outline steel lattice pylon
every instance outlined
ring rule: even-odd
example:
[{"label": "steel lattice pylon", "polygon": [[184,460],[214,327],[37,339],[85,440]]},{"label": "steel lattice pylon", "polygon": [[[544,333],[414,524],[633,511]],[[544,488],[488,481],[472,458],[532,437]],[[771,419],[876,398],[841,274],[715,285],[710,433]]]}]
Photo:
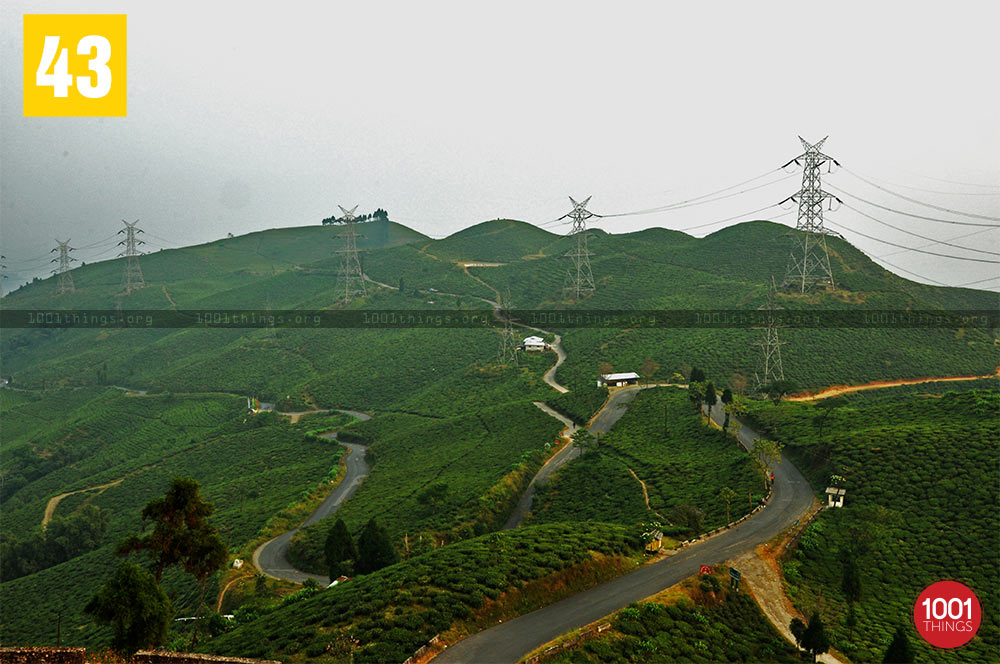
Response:
[{"label": "steel lattice pylon", "polygon": [[779,307],[775,304],[776,290],[774,278],[772,276],[767,305],[758,309],[766,312],[764,316],[764,325],[756,328],[764,331],[763,337],[754,344],[762,349],[754,375],[753,393],[760,393],[766,385],[777,380],[784,380],[783,366],[779,347],[785,343],[779,340],[777,329],[779,327],[775,313]]},{"label": "steel lattice pylon", "polygon": [[63,242],[56,240],[58,246],[49,253],[59,251],[59,257],[51,260],[50,262],[59,262],[59,268],[52,270],[52,274],[58,274],[60,278],[59,285],[59,294],[75,292],[75,286],[71,272],[70,263],[77,260],[68,254],[74,250],[69,244],[70,240]]},{"label": "steel lattice pylon", "polygon": [[586,221],[591,218],[600,216],[587,210],[586,206],[592,197],[588,196],[580,203],[569,197],[574,209],[562,217],[572,219],[573,225],[569,235],[576,237],[576,246],[565,255],[573,259],[573,266],[567,274],[564,290],[565,296],[579,301],[585,294],[595,291],[595,285],[590,262],[590,253],[588,247],[588,234],[586,228]]},{"label": "steel lattice pylon", "polygon": [[495,313],[497,317],[503,321],[504,326],[501,332],[501,338],[498,351],[498,363],[504,366],[518,366],[518,360],[516,340],[511,317],[511,298],[509,288],[504,295],[500,297]]},{"label": "steel lattice pylon", "polygon": [[126,226],[117,233],[119,234],[126,233],[126,239],[120,242],[117,246],[124,246],[125,250],[118,256],[126,258],[122,279],[122,294],[126,295],[145,286],[144,279],[138,257],[143,253],[138,250],[138,245],[146,244],[142,241],[137,239],[136,234],[144,232],[137,228],[138,220],[131,223],[121,220]]},{"label": "steel lattice pylon", "polygon": [[831,233],[823,227],[823,205],[829,199],[840,200],[821,189],[820,167],[827,162],[840,164],[820,151],[827,137],[812,145],[799,137],[805,152],[787,163],[782,168],[796,162],[803,170],[801,190],[783,202],[790,200],[798,204],[798,213],[796,229],[793,235],[793,244],[784,280],[781,286],[794,288],[804,293],[816,283],[835,287],[825,236]]},{"label": "steel lattice pylon", "polygon": [[365,281],[360,262],[357,246],[357,234],[354,226],[356,206],[350,210],[338,206],[344,215],[337,221],[345,226],[338,236],[344,240],[344,246],[336,252],[342,255],[342,263],[339,275],[343,282],[344,288],[344,300],[349,301],[356,295],[363,296],[367,294]]}]

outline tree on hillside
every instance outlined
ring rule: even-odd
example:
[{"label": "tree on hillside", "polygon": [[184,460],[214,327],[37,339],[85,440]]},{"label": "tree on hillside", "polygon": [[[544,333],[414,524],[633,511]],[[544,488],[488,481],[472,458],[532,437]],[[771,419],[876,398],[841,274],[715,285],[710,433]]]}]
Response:
[{"label": "tree on hillside", "polygon": [[746,389],[747,383],[746,377],[739,373],[733,373],[729,380],[730,387],[739,395],[743,395]]},{"label": "tree on hillside", "polygon": [[898,626],[883,658],[883,664],[912,664],[914,661],[914,654],[905,629],[901,626]]},{"label": "tree on hillside", "polygon": [[820,400],[816,407],[820,410],[820,414],[815,416],[813,422],[819,429],[817,438],[822,441],[825,422],[833,410],[848,403],[847,399],[840,397],[836,397]]},{"label": "tree on hillside", "polygon": [[769,439],[755,439],[752,450],[755,464],[764,476],[765,490],[766,490],[775,466],[781,462],[781,452],[782,446],[779,442]]},{"label": "tree on hillside", "polygon": [[228,559],[228,551],[215,529],[211,524],[206,523],[204,527],[192,533],[186,544],[190,547],[190,554],[184,562],[185,571],[190,574],[200,583],[200,596],[192,638],[192,643],[196,643],[200,618],[209,576],[225,567]]},{"label": "tree on hillside", "polygon": [[730,512],[731,503],[737,496],[736,492],[727,486],[721,489],[719,493],[720,498],[726,503],[726,522],[727,524],[731,523]]},{"label": "tree on hillside", "polygon": [[815,663],[818,655],[827,652],[830,646],[830,642],[825,630],[825,626],[817,611],[814,612],[803,634],[801,641],[801,646],[811,654]]},{"label": "tree on hillside", "polygon": [[792,633],[797,645],[801,648],[802,646],[802,640],[807,628],[806,624],[800,619],[796,617],[791,620],[789,628]]},{"label": "tree on hillside", "polygon": [[685,503],[678,503],[671,511],[670,518],[673,523],[685,527],[694,535],[698,534],[702,529],[704,517],[703,512],[691,504]]},{"label": "tree on hillside", "polygon": [[114,574],[101,588],[85,607],[84,611],[94,616],[99,624],[110,626],[113,631],[112,647],[116,650],[130,655],[140,649],[159,646],[164,643],[173,613],[171,602],[152,575],[134,563],[123,561]]},{"label": "tree on hillside", "polygon": [[357,547],[358,551],[357,566],[357,572],[367,574],[398,562],[398,555],[394,548],[386,530],[372,518],[365,526],[359,536]]},{"label": "tree on hillside", "polygon": [[849,638],[853,641],[853,629],[856,623],[855,603],[861,599],[862,589],[862,584],[857,557],[850,549],[845,547],[841,551],[842,573],[841,588],[849,602],[848,613]]},{"label": "tree on hillside", "polygon": [[764,386],[763,391],[775,404],[779,403],[784,396],[795,392],[799,390],[798,384],[794,381],[786,379],[776,380]]},{"label": "tree on hillside", "polygon": [[142,511],[142,520],[153,524],[152,532],[143,536],[130,535],[118,545],[118,554],[123,555],[144,550],[151,556],[153,569],[157,583],[161,581],[164,570],[171,565],[180,564],[193,569],[198,567],[197,559],[217,545],[213,538],[221,545],[221,540],[208,520],[214,509],[213,505],[202,498],[198,482],[189,478],[177,477],[172,482],[165,496],[148,503]]},{"label": "tree on hillside", "polygon": [[598,363],[598,376],[599,378],[604,375],[609,374],[613,372],[613,367],[608,361],[602,361]]},{"label": "tree on hillside", "polygon": [[447,483],[438,481],[433,483],[429,486],[417,496],[417,502],[432,509],[443,502],[447,495],[450,487]]},{"label": "tree on hillside", "polygon": [[596,449],[597,444],[597,440],[594,435],[589,432],[585,427],[579,427],[571,436],[571,444],[580,450],[581,454],[585,454]]},{"label": "tree on hillside", "polygon": [[703,371],[699,368],[696,367],[691,369],[689,379],[689,383],[700,383],[705,382],[706,377]]},{"label": "tree on hillside", "polygon": [[710,413],[712,408],[717,404],[718,399],[714,385],[712,382],[707,382],[705,389],[704,403],[708,406]]},{"label": "tree on hillside", "polygon": [[341,576],[346,576],[354,573],[354,564],[358,557],[358,551],[343,519],[338,519],[326,537],[326,545],[322,548],[326,556],[326,565],[329,571],[331,581]]},{"label": "tree on hillside", "polygon": [[729,406],[733,403],[733,394],[731,388],[725,388],[720,399],[724,405],[725,417],[723,427],[724,432],[728,430],[730,419],[730,410]]},{"label": "tree on hillside", "polygon": [[659,365],[650,357],[646,357],[640,369],[641,374],[647,386],[650,382],[653,376],[659,369]]},{"label": "tree on hillside", "polygon": [[691,402],[700,410],[702,401],[704,401],[706,389],[706,384],[702,382],[690,382],[688,389],[688,396]]}]

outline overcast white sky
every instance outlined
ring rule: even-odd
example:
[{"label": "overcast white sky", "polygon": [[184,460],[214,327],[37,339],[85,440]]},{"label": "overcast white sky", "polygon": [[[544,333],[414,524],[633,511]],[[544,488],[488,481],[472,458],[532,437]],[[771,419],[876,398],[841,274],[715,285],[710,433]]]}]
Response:
[{"label": "overcast white sky", "polygon": [[[801,152],[797,133],[813,141],[830,134],[825,150],[854,172],[872,176],[898,192],[941,206],[1000,218],[1000,129],[996,78],[998,6],[995,2],[676,3],[441,2],[4,2],[1,12],[0,240],[9,270],[27,276],[44,273],[53,238],[71,238],[83,261],[111,257],[120,220],[140,218],[151,248],[194,243],[270,227],[315,224],[337,207],[386,208],[392,218],[436,237],[499,216],[544,224],[569,210],[566,195],[593,196],[590,210],[607,214],[658,206],[721,189],[776,168]],[[22,118],[22,13],[128,13],[128,118]],[[798,191],[799,175],[725,200],[665,213],[605,220],[597,225],[615,233],[651,226],[681,229],[756,210]],[[998,266],[905,252],[837,228],[866,252],[929,279],[954,286],[999,275]],[[931,238],[951,241],[1000,254],[1000,231],[922,221],[853,202],[874,217]],[[941,253],[995,260],[1000,256],[938,246],[880,225],[843,207],[827,219],[872,236]],[[874,189],[841,170],[824,181],[893,208],[954,220],[992,223],[925,208]],[[794,225],[794,212],[777,220]],[[701,236],[725,224],[691,232]]]}]

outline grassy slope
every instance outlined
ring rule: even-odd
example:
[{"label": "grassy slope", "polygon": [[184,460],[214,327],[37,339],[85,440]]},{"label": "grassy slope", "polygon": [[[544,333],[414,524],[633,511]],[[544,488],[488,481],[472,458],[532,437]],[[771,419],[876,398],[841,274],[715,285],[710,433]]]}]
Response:
[{"label": "grassy slope", "polygon": [[[514,403],[506,406],[479,409],[473,414],[443,419],[431,419],[409,416],[389,415],[356,428],[363,435],[368,434],[376,463],[357,493],[338,513],[355,536],[369,519],[377,517],[397,542],[407,533],[411,539],[433,536],[449,540],[494,528],[503,522],[516,503],[523,482],[517,482],[499,496],[488,491],[524,465],[536,470],[545,455],[546,449],[562,427],[559,422],[529,404]],[[296,562],[317,573],[326,572],[322,549],[329,526],[325,522],[303,530],[293,549]],[[447,484],[447,493],[439,502],[428,504],[419,501],[422,491],[436,483]],[[530,473],[517,473],[522,477],[530,478]]]},{"label": "grassy slope", "polygon": [[[808,661],[807,657],[781,637],[760,610],[752,598],[745,593],[734,594],[724,589],[716,591],[699,589],[702,577],[691,578],[645,602],[633,604],[610,617],[611,628],[600,634],[584,637],[580,643],[568,650],[563,650],[547,661],[559,664],[583,664],[639,662],[795,662]],[[723,588],[729,581],[718,571],[715,578]]]},{"label": "grassy slope", "polygon": [[[605,524],[553,524],[476,538],[438,549],[321,592],[310,598],[281,608],[208,643],[204,649],[211,653],[279,658],[283,661],[298,661],[323,654],[330,643],[342,644],[347,636],[357,640],[353,662],[403,661],[430,639],[458,621],[477,621],[477,614],[489,610],[495,602],[505,603],[505,594],[513,595],[502,616],[530,611],[568,587],[580,589],[594,583],[599,574],[592,570],[577,577],[558,574],[565,569],[591,563],[595,557],[615,557],[603,565],[620,573],[625,570],[618,556],[634,552],[639,542],[622,527]],[[553,579],[549,585],[536,583],[547,578]]]},{"label": "grassy slope", "polygon": [[[879,660],[897,624],[912,630],[910,613],[914,599],[923,587],[940,578],[957,578],[971,585],[983,604],[984,621],[976,640],[958,652],[931,649],[910,630],[920,662],[994,661],[1000,639],[1000,604],[994,591],[1000,584],[996,552],[1000,546],[1000,519],[996,510],[997,418],[1000,413],[1000,393],[995,390],[941,393],[942,386],[914,386],[855,396],[829,416],[820,440],[813,404],[788,404],[758,407],[752,414],[762,427],[787,444],[786,450],[819,489],[833,472],[847,477],[846,508],[824,512],[803,537],[794,555],[783,565],[795,602],[807,610],[818,609],[833,628],[833,645],[856,661]],[[841,590],[841,565],[837,556],[853,518],[878,507],[887,511],[885,534],[861,562],[862,594],[853,644],[845,627],[846,600]]]},{"label": "grassy slope", "polygon": [[[124,481],[101,492],[71,497],[59,505],[57,513],[65,516],[86,502],[109,511],[112,523],[99,549],[43,571],[0,584],[5,616],[0,637],[4,643],[52,643],[56,635],[39,623],[39,617],[60,609],[64,614],[63,643],[101,644],[106,639],[82,613],[82,608],[116,563],[112,550],[117,539],[140,528],[140,510],[150,500],[164,492],[170,479],[181,474],[200,481],[205,496],[217,506],[212,519],[235,551],[248,541],[275,515],[336,473],[341,447],[305,436],[310,424],[290,425],[267,418],[247,418],[240,400],[229,397],[128,397],[118,390],[77,390],[15,398],[8,408],[8,391],[1,392],[5,421],[31,420],[31,413],[50,413],[65,408],[66,418],[12,437],[5,425],[2,449],[4,477],[19,476],[31,480],[3,504],[5,536],[25,537],[38,528],[48,499],[61,491],[88,487],[122,477]],[[167,589],[178,594],[175,609],[188,612],[196,596],[194,582],[178,573],[167,578]],[[42,450],[43,454],[24,454],[22,450]]]},{"label": "grassy slope", "polygon": [[[671,509],[679,503],[693,504],[705,514],[704,526],[707,531],[726,522],[725,503],[717,496],[722,486],[729,486],[740,497],[731,504],[731,520],[749,512],[748,492],[758,499],[763,490],[760,476],[753,470],[750,458],[731,438],[705,426],[683,390],[674,388],[643,390],[622,418],[608,434],[602,437],[599,451],[585,455],[581,463],[572,463],[558,473],[549,487],[541,492],[532,518],[545,522],[565,520],[596,520],[632,524],[651,517],[645,509],[640,483],[627,471],[631,469],[646,483],[651,508],[669,519]],[[581,502],[582,495],[593,499]]]}]

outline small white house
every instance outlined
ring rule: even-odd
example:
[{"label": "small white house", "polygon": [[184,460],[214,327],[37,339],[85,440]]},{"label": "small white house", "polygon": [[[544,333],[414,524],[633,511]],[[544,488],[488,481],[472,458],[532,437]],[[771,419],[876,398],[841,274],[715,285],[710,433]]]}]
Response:
[{"label": "small white house", "polygon": [[606,386],[609,387],[618,387],[637,384],[640,376],[635,372],[626,372],[624,373],[614,373],[601,375],[597,383],[598,387]]},{"label": "small white house", "polygon": [[547,346],[543,338],[536,336],[528,336],[521,342],[520,347],[522,350],[530,352],[538,352],[546,350]]},{"label": "small white house", "polygon": [[825,491],[828,500],[827,505],[828,508],[842,508],[844,503],[844,497],[847,489],[831,487],[827,487]]}]

